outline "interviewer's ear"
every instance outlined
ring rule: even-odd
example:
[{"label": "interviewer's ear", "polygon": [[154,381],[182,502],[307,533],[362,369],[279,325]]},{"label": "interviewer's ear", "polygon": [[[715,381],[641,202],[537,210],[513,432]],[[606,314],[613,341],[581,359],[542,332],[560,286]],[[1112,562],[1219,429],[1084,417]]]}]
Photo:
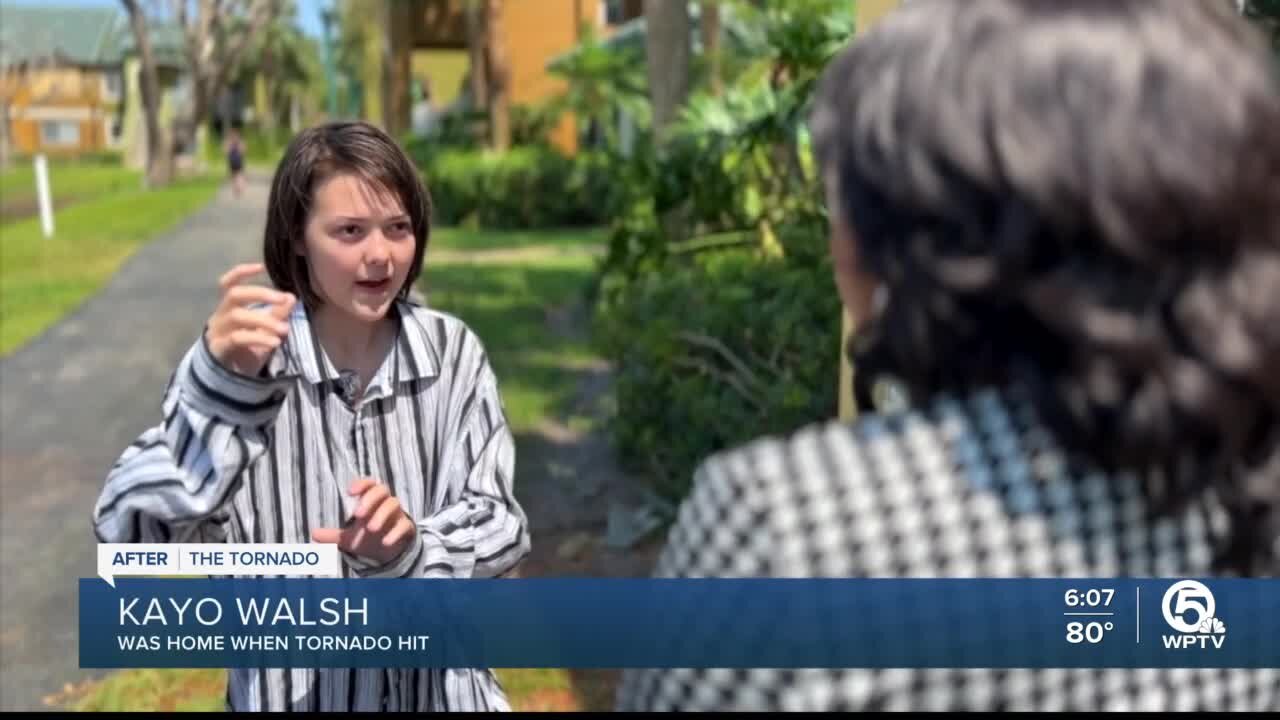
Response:
[{"label": "interviewer's ear", "polygon": [[858,259],[857,237],[852,225],[844,216],[843,203],[840,202],[835,180],[831,173],[827,173],[825,180],[828,214],[830,220],[829,241],[836,283],[843,304],[849,313],[855,327],[859,327],[874,314],[874,296],[880,283],[861,266]]}]

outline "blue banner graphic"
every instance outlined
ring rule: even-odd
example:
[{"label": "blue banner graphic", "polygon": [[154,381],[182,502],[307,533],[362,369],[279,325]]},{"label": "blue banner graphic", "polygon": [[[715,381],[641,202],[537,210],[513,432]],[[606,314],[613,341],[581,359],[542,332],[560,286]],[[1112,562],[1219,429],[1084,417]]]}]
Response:
[{"label": "blue banner graphic", "polygon": [[552,668],[703,667],[839,668],[930,667],[935,668],[1280,667],[1280,580],[1193,579],[964,579],[960,580],[818,579],[519,579],[485,580],[204,579],[117,578],[115,589],[97,578],[80,580],[80,666],[85,668],[310,667],[535,667]]}]

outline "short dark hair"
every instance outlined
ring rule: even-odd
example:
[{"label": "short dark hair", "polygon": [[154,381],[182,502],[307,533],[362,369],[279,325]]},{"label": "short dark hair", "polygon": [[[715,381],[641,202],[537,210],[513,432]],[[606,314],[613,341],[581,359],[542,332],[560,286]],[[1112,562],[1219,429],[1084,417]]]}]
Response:
[{"label": "short dark hair", "polygon": [[995,385],[1026,387],[1052,429],[1077,453],[1104,467],[1139,474],[1158,511],[1181,507],[1211,484],[1232,518],[1232,535],[1224,541],[1215,565],[1245,574],[1280,571],[1280,142],[1280,101],[1273,58],[1260,35],[1225,2],[1126,0],[911,0],[856,40],[829,66],[821,82],[811,123],[817,161],[832,181],[832,208],[854,231],[858,263],[887,289],[877,316],[850,346],[860,383],[892,376],[916,398]]},{"label": "short dark hair", "polygon": [[361,122],[335,122],[314,127],[299,133],[289,145],[276,171],[270,193],[264,237],[264,261],[271,280],[278,289],[295,294],[313,311],[322,302],[311,284],[305,259],[295,253],[295,242],[303,236],[310,215],[315,189],[320,183],[338,173],[355,173],[375,187],[397,195],[410,218],[416,243],[414,258],[404,285],[398,292],[399,298],[406,298],[420,273],[430,233],[431,202],[429,194],[417,170],[407,155],[391,137],[375,126]]}]

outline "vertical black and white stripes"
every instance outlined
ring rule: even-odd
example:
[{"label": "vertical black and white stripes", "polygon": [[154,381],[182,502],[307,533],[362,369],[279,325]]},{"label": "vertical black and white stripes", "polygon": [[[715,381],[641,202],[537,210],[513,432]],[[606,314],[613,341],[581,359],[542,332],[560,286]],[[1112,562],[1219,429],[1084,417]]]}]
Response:
[{"label": "vertical black and white stripes", "polygon": [[[344,574],[356,577],[495,577],[509,572],[531,549],[527,520],[513,493],[515,451],[492,370],[480,340],[456,317],[402,302],[394,310],[402,322],[395,347],[357,405],[347,405],[338,387],[339,374],[322,351],[302,305],[295,309],[287,342],[273,357],[263,378],[246,378],[222,367],[199,340],[183,359],[164,393],[161,422],[128,447],[111,469],[94,512],[95,533],[101,542],[309,542],[312,529],[343,525],[355,507],[347,488],[356,477],[371,476],[384,483],[418,522],[419,533],[405,553],[382,566],[345,553]],[[504,693],[489,670],[375,669],[232,669],[227,704],[235,710],[406,711],[509,709]]]}]

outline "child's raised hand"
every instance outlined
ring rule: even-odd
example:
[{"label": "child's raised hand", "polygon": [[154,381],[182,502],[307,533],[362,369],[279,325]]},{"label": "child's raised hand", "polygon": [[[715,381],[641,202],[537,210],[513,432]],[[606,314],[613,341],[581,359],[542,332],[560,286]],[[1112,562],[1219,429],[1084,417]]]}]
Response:
[{"label": "child's raised hand", "polygon": [[312,530],[312,541],[319,543],[336,543],[343,551],[385,564],[404,552],[413,538],[416,530],[415,524],[385,485],[372,478],[355,479],[349,489],[349,494],[360,498],[351,521],[343,529],[323,528]]},{"label": "child's raised hand", "polygon": [[[206,337],[210,350],[216,359],[229,369],[247,376],[255,376],[261,371],[271,354],[282,343],[288,332],[289,326],[287,319],[297,299],[291,294],[260,286],[244,284],[246,280],[264,271],[265,265],[258,263],[237,265],[220,278],[221,300],[208,322]],[[270,305],[265,309],[252,309],[250,305],[263,303]]]}]

